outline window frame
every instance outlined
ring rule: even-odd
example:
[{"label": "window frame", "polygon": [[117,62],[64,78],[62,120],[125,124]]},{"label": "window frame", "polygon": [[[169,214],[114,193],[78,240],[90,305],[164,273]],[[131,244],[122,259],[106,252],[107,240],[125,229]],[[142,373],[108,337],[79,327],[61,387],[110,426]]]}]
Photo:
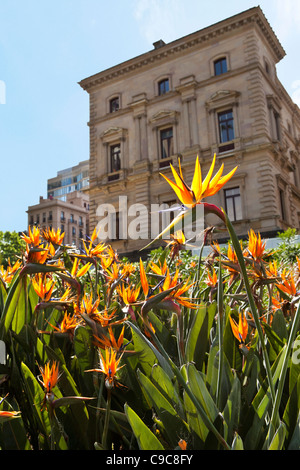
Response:
[{"label": "window frame", "polygon": [[[222,152],[235,149],[234,148],[235,130],[234,117],[234,113],[232,108],[228,108],[228,109],[221,111],[217,112],[218,135],[219,143],[219,152]],[[223,135],[224,129],[222,129],[222,124],[223,126],[225,122],[226,126],[225,130],[227,139],[225,141]],[[222,121],[220,116],[229,115],[227,114],[231,114],[231,118],[227,118]],[[232,122],[232,130],[231,128],[232,135],[230,135],[230,129],[228,125],[229,121]]]},{"label": "window frame", "polygon": [[[241,191],[240,186],[235,186],[233,187],[224,189],[224,197],[226,214],[227,214],[229,218],[228,209],[228,200],[231,200],[232,202],[233,217],[231,221],[233,222],[237,222],[243,219],[242,214],[242,202]],[[237,199],[239,198],[240,212],[241,216],[239,219],[237,216],[237,208],[236,199]],[[228,195],[228,192],[233,190],[238,190],[238,194],[236,194]]]},{"label": "window frame", "polygon": [[[161,79],[157,82],[158,90],[158,95],[161,96],[165,95],[166,94],[170,91],[170,79],[167,77]],[[166,86],[167,83],[167,88]]]},{"label": "window frame", "polygon": [[[223,57],[219,57],[213,61],[213,64],[214,76],[218,76],[228,72],[228,61],[226,56],[221,56]],[[220,70],[218,73],[217,70],[217,66],[220,66]],[[225,68],[224,66],[225,63]]]},{"label": "window frame", "polygon": [[[109,147],[109,173],[112,174],[117,174],[121,171],[122,167],[121,152],[121,143],[119,142],[117,143],[111,144]],[[114,157],[117,157],[117,164],[116,166],[113,160]],[[118,151],[115,150],[118,149]],[[117,178],[112,178],[115,179]]]},{"label": "window frame", "polygon": [[[109,113],[111,114],[119,111],[121,107],[120,96],[121,95],[116,95],[110,98],[109,97],[108,103]],[[117,103],[117,106],[115,110],[114,108],[114,104]]]},{"label": "window frame", "polygon": [[[160,148],[160,159],[165,161],[171,159],[171,158],[174,154],[174,132],[173,125],[169,127],[163,128],[159,130]],[[165,155],[165,151],[164,142],[167,141],[167,145],[168,151],[166,155]],[[171,136],[167,136],[163,138],[163,133],[165,133],[170,132],[170,130],[172,134]]]},{"label": "window frame", "polygon": [[283,188],[279,187],[278,189],[279,193],[280,213],[281,219],[283,222],[287,222],[287,214],[286,201],[285,192]]}]

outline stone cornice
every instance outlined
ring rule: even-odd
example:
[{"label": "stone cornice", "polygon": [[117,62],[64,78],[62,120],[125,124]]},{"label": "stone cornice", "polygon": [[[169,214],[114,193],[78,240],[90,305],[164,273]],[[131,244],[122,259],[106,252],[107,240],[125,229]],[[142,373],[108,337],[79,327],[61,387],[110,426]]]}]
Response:
[{"label": "stone cornice", "polygon": [[162,60],[166,60],[191,49],[196,48],[224,35],[229,34],[242,28],[248,25],[255,24],[265,38],[273,52],[275,57],[278,62],[285,56],[285,52],[260,7],[255,7],[224,20],[194,33],[188,35],[163,46],[121,63],[108,69],[91,76],[79,82],[79,85],[88,92],[108,81],[115,79],[119,79],[123,76],[143,68],[149,67]]}]

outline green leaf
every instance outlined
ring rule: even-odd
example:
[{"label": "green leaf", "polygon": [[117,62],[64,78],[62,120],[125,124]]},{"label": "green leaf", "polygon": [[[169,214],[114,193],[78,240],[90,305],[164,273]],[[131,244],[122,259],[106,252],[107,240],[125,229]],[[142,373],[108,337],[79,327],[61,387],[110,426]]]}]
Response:
[{"label": "green leaf", "polygon": [[80,367],[82,374],[86,370],[90,369],[92,367],[93,357],[93,349],[91,343],[91,336],[89,331],[85,326],[77,325],[74,331],[74,350],[77,357]]},{"label": "green leaf", "polygon": [[188,333],[188,336],[186,341],[185,352],[187,362],[195,362],[197,369],[201,370],[204,358],[206,353],[210,330],[213,322],[216,310],[216,302],[210,306],[208,308],[204,305],[199,308],[195,313],[194,311],[194,317],[192,325]]},{"label": "green leaf", "polygon": [[154,385],[150,380],[150,379],[140,372],[138,374],[139,380],[146,393],[148,398],[156,412],[159,420],[163,423],[163,431],[166,435],[165,436],[173,447],[177,446],[180,437],[186,433],[188,428],[186,422],[182,420],[175,409],[171,404],[165,397]]},{"label": "green leaf", "polygon": [[176,410],[182,419],[186,419],[184,411],[183,404],[178,392],[178,384],[173,382],[165,372],[158,364],[154,364],[151,375],[151,379],[153,383],[156,387],[169,402]]},{"label": "green leaf", "polygon": [[219,412],[213,399],[206,387],[204,380],[193,364],[187,364],[188,383],[190,388],[192,392],[203,408],[206,413],[207,417],[209,418],[212,423],[214,422],[219,413]]},{"label": "green leaf", "polygon": [[224,417],[224,437],[229,444],[233,439],[234,435],[234,430],[239,427],[239,421],[241,409],[241,388],[240,381],[237,376],[235,376],[230,394],[227,401],[224,411],[222,414]]},{"label": "green leaf", "polygon": [[5,302],[1,318],[0,327],[0,336],[3,340],[11,324],[19,299],[21,292],[23,288],[23,282],[20,282],[20,278],[19,275],[15,277],[10,286]]},{"label": "green leaf", "polygon": [[280,424],[268,448],[268,450],[282,450],[284,444],[286,433],[286,428],[283,422],[280,422]]},{"label": "green leaf", "polygon": [[232,450],[244,450],[243,442],[241,438],[238,434],[239,433],[235,433],[235,435],[234,439],[232,443]]},{"label": "green leaf", "polygon": [[137,440],[138,444],[140,450],[152,450],[152,451],[156,450],[160,451],[165,449],[160,442],[156,437],[136,413],[125,403],[124,409],[128,420],[130,424],[134,434]]},{"label": "green leaf", "polygon": [[209,431],[195,405],[188,394],[184,390],[184,402],[185,412],[187,417],[187,421],[193,441],[193,448],[200,450],[203,446]]},{"label": "green leaf", "polygon": [[285,319],[282,311],[281,310],[277,310],[274,314],[272,321],[272,327],[274,331],[282,341],[287,340],[288,336],[288,333]]},{"label": "green leaf", "polygon": [[297,384],[298,378],[300,374],[300,335],[299,335],[294,342],[292,352],[292,356],[290,365],[289,382],[289,391],[291,395],[295,385]]},{"label": "green leaf", "polygon": [[296,424],[294,428],[294,432],[293,433],[290,441],[288,446],[288,450],[300,450],[300,414],[299,412]]},{"label": "green leaf", "polygon": [[153,364],[158,362],[167,374],[173,379],[174,374],[170,366],[167,361],[164,357],[143,334],[140,329],[130,322],[126,323],[130,325],[132,331],[132,335],[135,353],[136,352],[138,353],[139,363],[144,372],[148,376],[150,376]]},{"label": "green leaf", "polygon": [[31,408],[31,412],[35,418],[38,428],[42,434],[44,434],[46,438],[50,435],[51,431],[51,427],[48,414],[46,410],[41,409],[44,398],[44,393],[36,378],[29,369],[26,364],[22,363],[21,368],[24,379],[25,387],[25,392],[27,396],[28,402]]}]

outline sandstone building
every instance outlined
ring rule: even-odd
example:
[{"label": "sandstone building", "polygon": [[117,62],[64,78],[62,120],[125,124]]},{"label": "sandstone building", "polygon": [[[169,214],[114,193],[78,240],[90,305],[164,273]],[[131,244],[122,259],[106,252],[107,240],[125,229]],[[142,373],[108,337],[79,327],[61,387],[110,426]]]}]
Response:
[{"label": "sandstone building", "polygon": [[[89,94],[90,108],[89,128],[90,132],[89,187],[91,232],[103,215],[100,209],[106,203],[114,205],[117,215],[117,229],[124,230],[124,221],[120,215],[119,196],[128,196],[127,205],[142,204],[150,210],[152,204],[173,204],[176,200],[173,190],[158,173],[162,172],[171,178],[170,161],[176,168],[179,155],[185,180],[191,184],[196,156],[199,155],[203,177],[208,170],[214,153],[217,153],[217,168],[224,162],[224,175],[238,164],[238,169],[234,176],[218,194],[210,198],[210,202],[225,208],[239,235],[246,235],[250,227],[261,232],[262,236],[271,236],[290,226],[300,228],[300,157],[299,150],[300,128],[300,111],[280,82],[276,73],[276,64],[285,57],[285,52],[260,7],[255,7],[167,44],[161,40],[155,43],[153,50],[82,80],[79,85]],[[145,238],[150,238],[149,215],[140,217],[141,240],[134,240],[114,234],[114,245],[120,253],[133,251],[146,245]],[[206,222],[219,224],[219,220],[213,217]]]},{"label": "sandstone building", "polygon": [[78,248],[82,247],[82,239],[86,239],[86,237],[89,233],[89,199],[87,194],[81,193],[78,191],[74,191],[66,196],[66,200],[64,201],[54,198],[45,199],[41,196],[38,204],[29,206],[27,211],[28,215],[28,226],[37,226],[43,229],[50,227],[56,230],[59,228],[65,233],[63,243],[66,244],[74,245]]},{"label": "sandstone building", "polygon": [[84,191],[88,188],[89,182],[89,161],[85,160],[74,166],[57,172],[55,177],[48,179],[47,184],[47,198],[45,199],[41,196],[38,204],[29,206],[27,211],[28,215],[28,226],[38,226],[43,229],[49,227],[60,230],[65,233],[64,239],[64,243],[69,244],[73,244],[79,247],[82,245],[82,239],[89,235],[89,199],[88,194]]}]

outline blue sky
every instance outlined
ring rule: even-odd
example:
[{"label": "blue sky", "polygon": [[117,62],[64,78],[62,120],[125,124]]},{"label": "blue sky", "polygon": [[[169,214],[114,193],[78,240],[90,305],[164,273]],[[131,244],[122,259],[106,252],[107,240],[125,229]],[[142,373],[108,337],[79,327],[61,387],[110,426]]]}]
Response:
[{"label": "blue sky", "polygon": [[27,223],[27,207],[38,203],[40,195],[46,197],[47,179],[56,176],[57,171],[67,168],[89,158],[89,138],[87,125],[89,108],[88,95],[77,83],[84,78],[152,49],[152,44],[159,39],[169,42],[252,7],[260,5],[287,54],[277,67],[278,77],[294,100],[300,105],[300,74],[299,57],[300,35],[300,0],[226,0],[142,0],[115,0],[111,3],[104,0],[0,0],[0,155],[1,161],[0,184],[0,230],[25,231]]}]

